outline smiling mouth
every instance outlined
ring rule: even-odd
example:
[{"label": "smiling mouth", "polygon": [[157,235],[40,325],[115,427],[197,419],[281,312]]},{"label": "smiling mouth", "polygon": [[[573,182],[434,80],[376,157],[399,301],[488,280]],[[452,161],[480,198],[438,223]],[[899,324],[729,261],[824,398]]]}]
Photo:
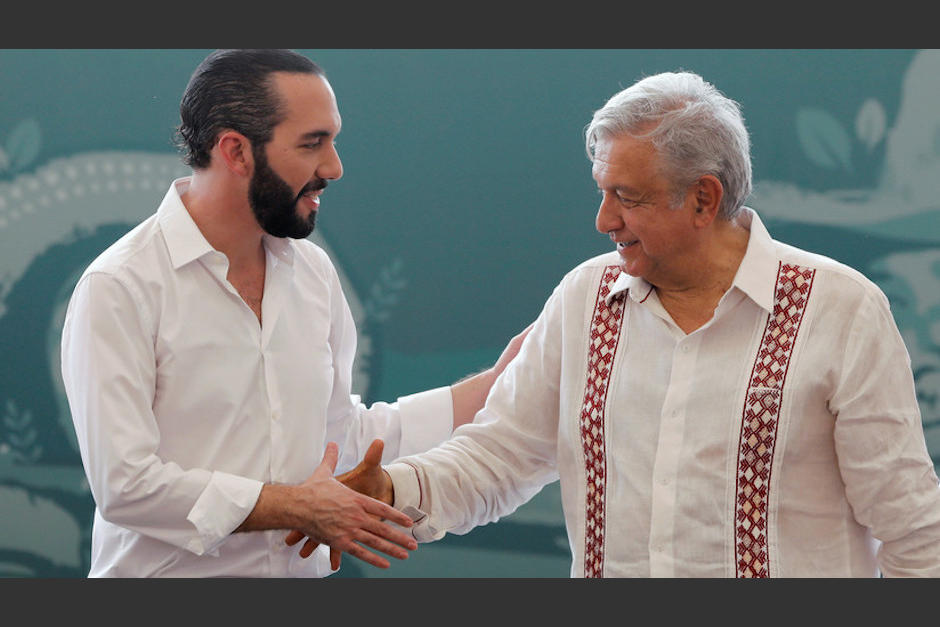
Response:
[{"label": "smiling mouth", "polygon": [[319,195],[324,191],[327,185],[327,180],[320,179],[309,184],[302,190],[299,196],[308,198],[311,200],[316,200]]},{"label": "smiling mouth", "polygon": [[617,250],[619,251],[624,250],[638,243],[638,239],[625,242],[617,242]]}]

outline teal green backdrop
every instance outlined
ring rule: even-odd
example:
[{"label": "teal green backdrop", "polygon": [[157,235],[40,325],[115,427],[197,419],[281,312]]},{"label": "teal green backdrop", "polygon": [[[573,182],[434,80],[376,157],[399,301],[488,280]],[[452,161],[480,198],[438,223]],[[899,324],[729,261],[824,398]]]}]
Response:
[{"label": "teal green backdrop", "polygon": [[[885,290],[912,357],[927,442],[936,463],[940,457],[940,52],[909,50],[328,50],[302,50],[323,66],[336,92],[344,126],[337,142],[346,173],[326,194],[313,239],[325,247],[338,266],[361,333],[355,385],[366,401],[385,400],[454,381],[493,362],[511,336],[533,319],[563,273],[581,261],[611,248],[593,226],[598,197],[583,146],[582,129],[609,96],[646,74],[679,69],[695,70],[741,104],[752,137],[755,191],[750,201],[776,238],[834,257],[865,272]],[[155,210],[171,179],[188,174],[171,143],[180,98],[190,73],[209,50],[0,50],[0,511],[0,577],[83,577],[88,571],[92,506],[59,376],[58,345],[65,305],[79,273],[100,250]],[[422,548],[386,572],[346,558],[340,577],[567,577],[570,561],[557,484],[551,484],[508,518]]]}]

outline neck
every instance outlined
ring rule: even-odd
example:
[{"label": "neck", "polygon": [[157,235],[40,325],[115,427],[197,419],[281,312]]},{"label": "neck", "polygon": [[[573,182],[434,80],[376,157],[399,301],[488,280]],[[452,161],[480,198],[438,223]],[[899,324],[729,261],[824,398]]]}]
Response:
[{"label": "neck", "polygon": [[719,301],[730,288],[747,248],[750,232],[735,221],[716,221],[691,258],[683,261],[682,265],[687,271],[675,280],[654,286],[660,301],[679,326],[687,333],[701,326],[710,320]]},{"label": "neck", "polygon": [[212,247],[226,255],[231,267],[250,266],[264,260],[262,242],[263,232],[254,216],[248,201],[248,191],[245,185],[233,184],[232,180],[222,180],[225,175],[208,170],[194,171],[188,190],[182,196],[183,203],[201,232]]}]

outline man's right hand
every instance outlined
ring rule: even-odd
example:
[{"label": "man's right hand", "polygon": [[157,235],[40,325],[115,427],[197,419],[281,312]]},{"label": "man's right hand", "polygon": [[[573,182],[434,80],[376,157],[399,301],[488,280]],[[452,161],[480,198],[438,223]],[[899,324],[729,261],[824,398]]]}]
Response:
[{"label": "man's right hand", "polygon": [[[416,549],[416,544],[411,537],[395,530],[381,521],[386,519],[409,528],[413,524],[410,518],[390,506],[394,500],[393,484],[388,474],[380,465],[384,446],[382,440],[376,439],[370,446],[360,463],[352,470],[330,479],[367,497],[371,501],[380,501],[385,508],[378,512],[375,507],[369,510],[374,522],[384,530],[388,530],[390,536],[384,536],[402,546],[412,549]],[[342,552],[345,551],[358,558],[384,568],[388,568],[388,562],[383,560],[384,565],[368,559],[355,550],[356,546],[373,558],[377,557],[352,542],[353,551],[321,540],[304,529],[296,528],[289,533],[284,542],[292,546],[305,537],[308,538],[300,550],[300,556],[304,558],[309,557],[320,543],[330,545],[330,557],[331,567],[334,571],[339,568]],[[407,559],[407,553],[396,547],[387,545],[378,546],[367,542],[370,546],[400,559]],[[324,461],[307,483],[314,481],[320,481],[324,478],[318,475],[324,468],[331,450],[328,448]],[[329,467],[331,473],[335,469],[336,459],[335,454]]]},{"label": "man's right hand", "polygon": [[299,485],[265,484],[253,510],[236,531],[248,531],[270,529],[294,529],[315,543],[328,545],[331,549],[331,563],[334,569],[338,568],[340,555],[345,552],[376,567],[388,568],[390,563],[372,550],[400,559],[407,559],[409,550],[417,549],[417,542],[409,535],[383,521],[387,520],[407,528],[413,524],[410,518],[387,504],[351,489],[333,476],[338,458],[338,446],[331,442],[327,446],[321,463],[310,477]]}]

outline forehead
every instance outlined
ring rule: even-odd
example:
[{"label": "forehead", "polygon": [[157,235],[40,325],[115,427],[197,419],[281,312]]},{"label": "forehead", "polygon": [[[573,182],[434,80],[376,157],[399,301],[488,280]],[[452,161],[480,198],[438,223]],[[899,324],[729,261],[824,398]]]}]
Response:
[{"label": "forehead", "polygon": [[592,174],[599,183],[603,180],[610,179],[619,179],[625,177],[648,176],[655,174],[658,161],[658,155],[657,150],[650,141],[627,135],[617,135],[598,139],[595,145],[592,168]]},{"label": "forehead", "polygon": [[313,74],[276,72],[272,75],[273,86],[281,101],[284,111],[284,119],[275,129],[275,133],[302,134],[313,132],[325,132],[334,135],[340,131],[341,120],[334,93],[329,83],[324,77]]}]

